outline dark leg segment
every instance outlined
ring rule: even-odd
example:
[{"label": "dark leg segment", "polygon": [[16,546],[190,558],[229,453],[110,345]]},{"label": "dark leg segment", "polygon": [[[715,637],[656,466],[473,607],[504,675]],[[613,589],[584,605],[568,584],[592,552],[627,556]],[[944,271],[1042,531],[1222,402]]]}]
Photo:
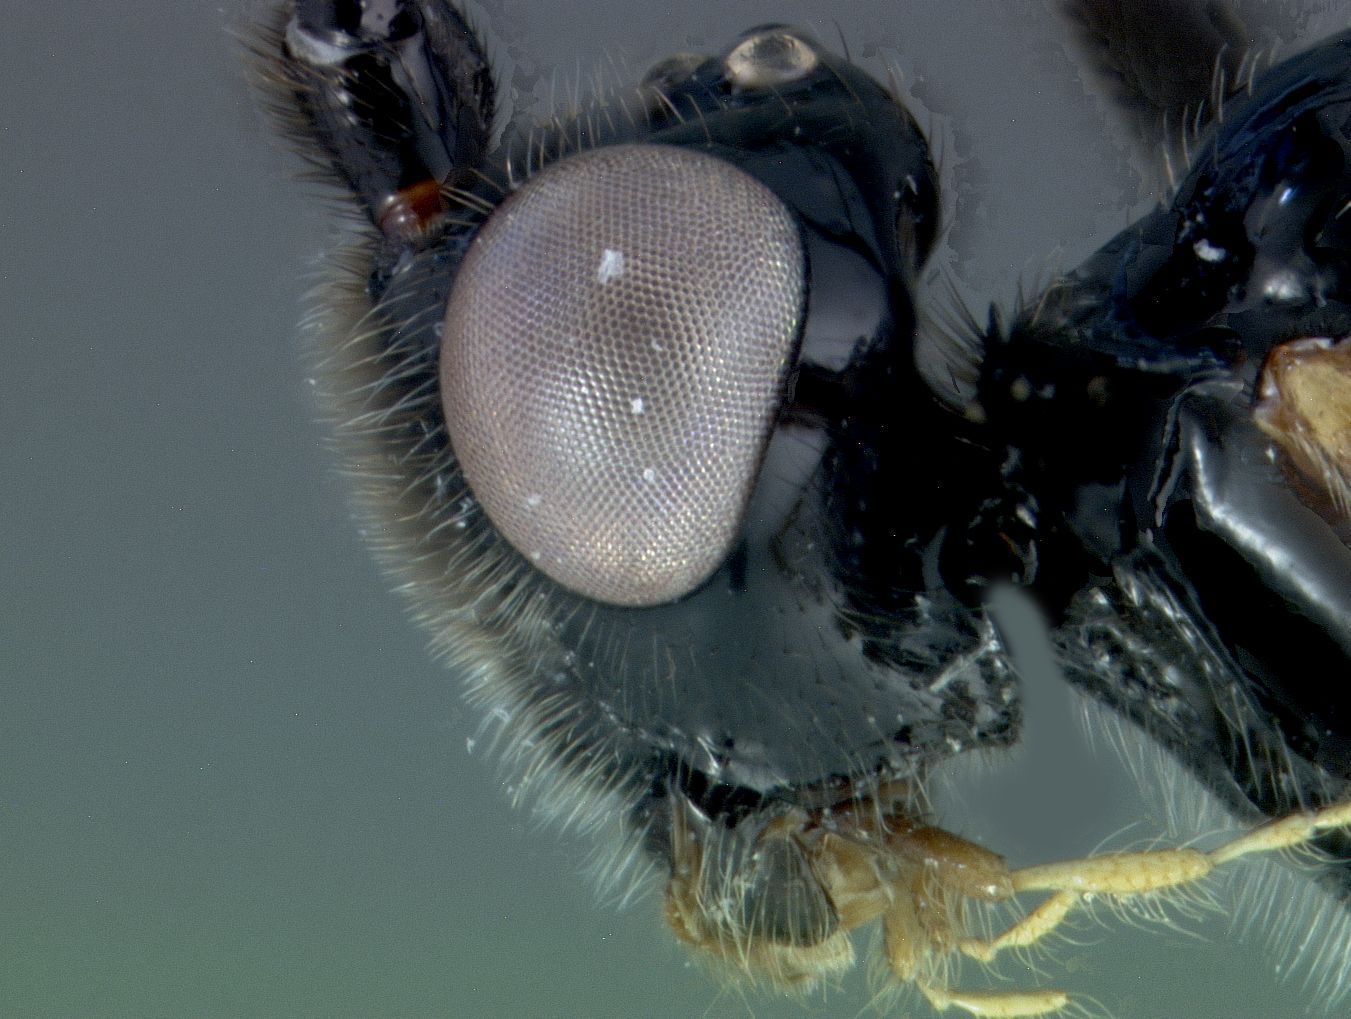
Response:
[{"label": "dark leg segment", "polygon": [[494,85],[481,45],[460,13],[445,0],[297,0],[286,23],[280,51],[282,78],[292,91],[302,116],[302,131],[318,145],[326,163],[359,200],[372,222],[391,240],[408,241],[422,235],[446,213],[441,187],[447,180],[478,167],[487,146],[493,113]]}]

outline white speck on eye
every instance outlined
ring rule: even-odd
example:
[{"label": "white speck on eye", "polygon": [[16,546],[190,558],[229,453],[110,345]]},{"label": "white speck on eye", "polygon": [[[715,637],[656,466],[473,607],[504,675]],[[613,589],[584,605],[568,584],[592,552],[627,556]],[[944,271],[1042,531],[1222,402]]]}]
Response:
[{"label": "white speck on eye", "polygon": [[1223,260],[1226,255],[1226,249],[1211,244],[1207,239],[1203,238],[1194,243],[1193,250],[1197,257],[1204,261],[1213,263]]},{"label": "white speck on eye", "polygon": [[467,753],[472,755],[476,742],[474,738],[468,737],[466,740],[466,749]]},{"label": "white speck on eye", "polygon": [[645,411],[644,399],[640,397],[636,397],[630,401],[631,413],[635,415],[643,415]]},{"label": "white speck on eye", "polygon": [[654,468],[649,467],[642,470],[642,477],[644,481],[651,483],[656,481],[657,475]]},{"label": "white speck on eye", "polygon": [[656,340],[652,340],[650,344],[652,350],[658,352],[663,352],[665,348],[660,342]]},{"label": "white speck on eye", "polygon": [[603,252],[597,271],[597,279],[600,284],[605,285],[625,272],[624,256],[620,250],[606,248]]},{"label": "white speck on eye", "polygon": [[524,500],[525,508],[532,510],[538,507],[542,501],[542,496],[537,493],[529,493]]}]

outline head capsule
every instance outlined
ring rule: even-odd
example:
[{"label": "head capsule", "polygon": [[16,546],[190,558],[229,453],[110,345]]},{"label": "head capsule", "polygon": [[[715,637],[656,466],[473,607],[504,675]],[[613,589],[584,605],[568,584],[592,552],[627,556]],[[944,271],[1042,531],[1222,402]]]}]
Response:
[{"label": "head capsule", "polygon": [[391,246],[371,280],[390,333],[382,338],[381,429],[420,486],[396,494],[417,518],[406,552],[420,563],[411,592],[445,648],[471,670],[477,692],[525,733],[530,754],[574,780],[624,793],[632,823],[659,857],[670,859],[676,838],[693,837],[749,897],[744,905],[799,942],[833,938],[836,923],[791,851],[754,865],[764,833],[890,782],[888,804],[936,758],[1014,738],[1019,715],[1014,680],[984,615],[949,588],[938,565],[943,541],[986,495],[998,463],[959,434],[966,424],[931,393],[914,368],[914,282],[938,231],[937,177],[917,123],[884,87],[795,30],[773,25],[748,32],[717,55],[665,60],[634,93],[613,97],[544,132],[510,135],[470,181],[445,190],[452,211],[441,238],[413,250]]}]

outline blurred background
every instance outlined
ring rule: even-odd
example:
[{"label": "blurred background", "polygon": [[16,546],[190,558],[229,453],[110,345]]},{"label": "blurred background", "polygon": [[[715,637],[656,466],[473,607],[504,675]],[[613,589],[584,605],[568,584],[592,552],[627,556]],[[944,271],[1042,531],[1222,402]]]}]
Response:
[{"label": "blurred background", "polygon": [[[0,1014],[18,1016],[345,1016],[774,1017],[856,1015],[872,998],[862,968],[839,990],[801,1002],[719,988],[667,935],[656,893],[618,910],[582,874],[588,845],[510,809],[495,764],[469,745],[479,726],[362,547],[315,418],[295,322],[340,228],[320,192],[295,180],[301,166],[273,136],[247,88],[241,34],[266,8],[189,0],[128,5],[66,0],[54,5],[9,5],[0,49],[0,524]],[[754,0],[481,1],[470,6],[521,116],[594,81],[630,78],[673,49],[713,49],[757,22],[796,22],[880,75],[893,67],[922,105],[947,178],[953,227],[940,260],[983,318],[983,302],[1008,303],[1090,252],[1140,209],[1139,179],[1078,78],[1044,3]],[[1030,713],[1027,751],[974,772],[941,821],[1024,863],[1087,852],[1113,833],[1131,842],[1160,832],[1158,804],[1140,799],[1115,758],[1086,750],[1073,711],[1025,620]],[[1280,976],[1278,961],[1222,912],[1177,931],[1084,925],[1035,971],[1009,959],[1001,987],[1059,986],[1090,996],[1116,1018],[1298,1016],[1319,1002]],[[1321,6],[1309,33],[1336,27],[1346,5]],[[886,1014],[929,1014],[906,997]]]}]

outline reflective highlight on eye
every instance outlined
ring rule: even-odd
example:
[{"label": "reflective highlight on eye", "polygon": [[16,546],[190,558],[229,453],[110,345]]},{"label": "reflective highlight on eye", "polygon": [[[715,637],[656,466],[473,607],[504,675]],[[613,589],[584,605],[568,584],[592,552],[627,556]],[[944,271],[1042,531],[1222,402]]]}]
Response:
[{"label": "reflective highlight on eye", "polygon": [[447,427],[470,486],[500,533],[540,571],[585,597],[626,607],[659,604],[686,595],[720,565],[735,539],[777,411],[801,324],[805,264],[795,222],[772,191],[729,163],[691,150],[652,145],[621,145],[569,158],[535,175],[481,227],[456,281],[446,313],[440,374]]},{"label": "reflective highlight on eye", "polygon": [[[931,256],[945,229],[939,170],[902,92],[783,25],[758,25],[712,53],[662,59],[633,92],[605,93],[536,127],[517,123],[495,138],[494,77],[481,43],[451,0],[292,1],[273,36],[287,126],[367,211],[368,257],[347,261],[318,321],[328,346],[322,379],[377,551],[467,688],[517,778],[511,793],[570,823],[614,830],[600,873],[615,884],[656,872],[670,929],[701,961],[745,983],[796,992],[832,983],[855,962],[854,931],[880,927],[872,958],[879,977],[941,1011],[988,1017],[1097,1015],[1090,998],[1052,986],[968,988],[959,960],[995,970],[1004,955],[1041,951],[1096,907],[1157,924],[1211,896],[1212,871],[1247,871],[1260,895],[1232,908],[1267,933],[1278,971],[1302,968],[1313,998],[1335,1011],[1351,992],[1351,708],[1345,685],[1351,633],[1351,30],[1273,65],[1222,1],[1069,0],[1057,5],[1170,194],[1033,298],[978,320]],[[1041,606],[1066,684],[1166,820],[1168,846],[1012,864],[965,832],[983,818],[930,795],[949,760],[1000,754],[1049,731],[1041,694],[1026,698],[991,604],[1011,584]],[[1297,874],[1261,860],[1298,848],[1326,861]],[[1046,832],[1063,842],[1080,826],[1069,803]]]}]

